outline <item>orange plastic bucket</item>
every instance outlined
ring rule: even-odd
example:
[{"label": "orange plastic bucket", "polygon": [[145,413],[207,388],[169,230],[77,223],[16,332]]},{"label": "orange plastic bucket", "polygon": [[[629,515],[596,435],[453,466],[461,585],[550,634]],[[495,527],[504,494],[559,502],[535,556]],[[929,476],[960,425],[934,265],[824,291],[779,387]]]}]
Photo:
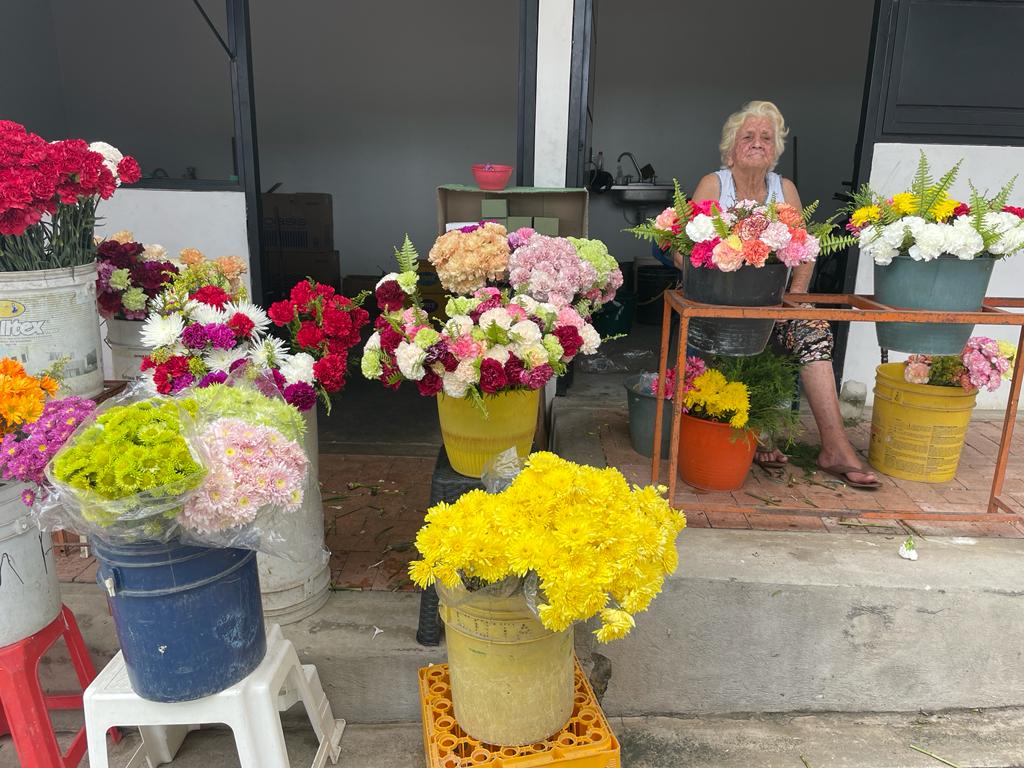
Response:
[{"label": "orange plastic bucket", "polygon": [[725,423],[714,422],[682,414],[681,420],[678,468],[680,476],[687,484],[699,489],[713,491],[729,491],[741,488],[752,463],[757,444],[755,433],[749,430],[738,430]]}]

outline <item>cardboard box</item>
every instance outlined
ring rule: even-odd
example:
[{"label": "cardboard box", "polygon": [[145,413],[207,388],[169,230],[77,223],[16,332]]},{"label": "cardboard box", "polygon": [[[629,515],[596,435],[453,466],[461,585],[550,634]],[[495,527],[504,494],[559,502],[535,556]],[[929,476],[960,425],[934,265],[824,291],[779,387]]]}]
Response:
[{"label": "cardboard box", "polygon": [[262,236],[264,248],[283,251],[329,251],[333,249],[333,210],[332,195],[324,193],[272,193],[262,195],[263,218]]},{"label": "cardboard box", "polygon": [[486,219],[482,219],[482,221],[487,222],[492,222],[500,225],[507,228],[507,220],[504,218],[488,218]]},{"label": "cardboard box", "polygon": [[268,291],[273,295],[280,296],[286,295],[295,284],[309,277],[321,283],[333,286],[337,289],[341,288],[340,259],[337,250],[323,251],[270,251],[265,254],[263,264],[267,272],[264,276],[264,281]]},{"label": "cardboard box", "polygon": [[533,218],[528,216],[510,216],[506,219],[507,223],[506,226],[509,232],[512,232],[525,227],[533,228]]},{"label": "cardboard box", "polygon": [[508,214],[507,219],[518,217],[542,217],[558,219],[558,234],[562,236],[586,237],[588,233],[588,194],[586,190],[573,188],[561,189],[518,187],[508,188],[499,192],[490,192],[463,185],[443,185],[438,188],[437,232],[442,235],[446,230],[446,223],[471,221],[479,215],[483,199],[503,199],[507,202]]},{"label": "cardboard box", "polygon": [[481,219],[492,219],[496,218],[503,219],[508,216],[507,200],[503,199],[488,199],[486,198],[481,201]]},{"label": "cardboard box", "polygon": [[533,229],[540,234],[555,237],[559,236],[560,223],[558,218],[550,217],[538,217],[533,217]]}]

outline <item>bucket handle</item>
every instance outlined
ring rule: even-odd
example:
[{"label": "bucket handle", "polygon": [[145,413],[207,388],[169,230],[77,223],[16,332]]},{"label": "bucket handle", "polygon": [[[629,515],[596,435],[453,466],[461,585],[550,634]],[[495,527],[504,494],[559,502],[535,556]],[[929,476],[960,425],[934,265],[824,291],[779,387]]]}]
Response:
[{"label": "bucket handle", "polygon": [[904,392],[900,389],[895,389],[892,394],[892,402],[899,404],[903,403],[904,397]]},{"label": "bucket handle", "polygon": [[21,535],[32,528],[31,518],[29,514],[25,514],[11,521],[8,525],[11,525],[11,531],[3,535],[0,535],[0,544]]},{"label": "bucket handle", "polygon": [[[180,593],[183,589],[178,586],[160,589],[143,591],[135,590],[126,590],[122,588],[121,570],[117,566],[112,566],[105,572],[110,575],[104,576],[102,569],[97,575],[97,582],[105,588],[110,597],[160,597]],[[193,582],[187,585],[188,589],[201,588],[235,572],[247,564],[256,555],[256,551],[250,551],[247,555],[227,569],[199,581]]]}]

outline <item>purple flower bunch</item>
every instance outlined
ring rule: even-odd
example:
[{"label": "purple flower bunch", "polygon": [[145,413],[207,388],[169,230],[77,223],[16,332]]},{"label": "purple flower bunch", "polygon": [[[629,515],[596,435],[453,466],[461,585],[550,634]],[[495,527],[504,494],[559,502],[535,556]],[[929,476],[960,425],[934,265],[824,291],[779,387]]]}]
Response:
[{"label": "purple flower bunch", "polygon": [[[95,408],[94,401],[74,396],[46,402],[39,418],[33,422],[20,425],[18,429],[4,436],[0,446],[0,475],[2,479],[30,483],[40,487],[45,483],[44,467]],[[22,499],[29,507],[35,501],[35,491],[28,490],[22,494]]]},{"label": "purple flower bunch", "polygon": [[192,323],[185,327],[181,336],[181,340],[185,347],[191,350],[205,350],[209,348],[224,350],[229,350],[234,348],[238,342],[235,333],[226,323]]}]

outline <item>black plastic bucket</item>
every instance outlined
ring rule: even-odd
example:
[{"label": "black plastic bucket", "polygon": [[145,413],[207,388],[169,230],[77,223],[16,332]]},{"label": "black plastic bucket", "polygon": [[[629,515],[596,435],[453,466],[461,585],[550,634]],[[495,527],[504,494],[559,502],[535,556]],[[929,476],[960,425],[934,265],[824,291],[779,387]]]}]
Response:
[{"label": "black plastic bucket", "polygon": [[673,288],[678,280],[679,272],[675,268],[657,265],[646,265],[637,267],[636,274],[637,298],[636,321],[642,324],[655,325],[662,323],[663,311],[663,294],[665,290]]},{"label": "black plastic bucket", "polygon": [[[789,278],[789,268],[783,264],[769,264],[759,268],[744,266],[733,272],[726,272],[716,269],[692,266],[688,260],[684,260],[683,281],[683,292],[687,299],[707,304],[752,307],[780,306]],[[687,345],[707,354],[717,354],[736,357],[757,355],[764,350],[773,330],[774,320],[718,318],[690,318]]]}]

